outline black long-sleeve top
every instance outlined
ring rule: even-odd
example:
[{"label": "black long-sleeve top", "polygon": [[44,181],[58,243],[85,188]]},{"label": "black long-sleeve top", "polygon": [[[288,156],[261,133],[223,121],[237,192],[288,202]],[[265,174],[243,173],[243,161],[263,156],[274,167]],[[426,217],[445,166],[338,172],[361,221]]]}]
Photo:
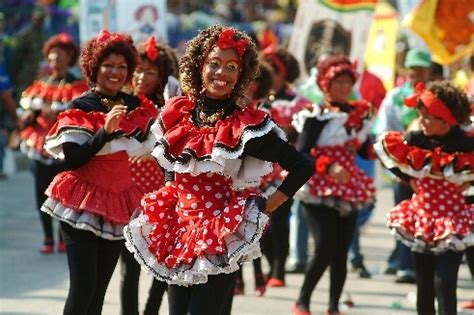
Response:
[{"label": "black long-sleeve top", "polygon": [[[84,165],[97,154],[107,142],[113,140],[116,136],[116,134],[107,134],[104,128],[100,128],[88,141],[81,145],[71,142],[67,142],[63,144],[63,150],[67,167],[72,170],[77,169]],[[95,111],[107,113],[108,109],[100,103],[101,98],[108,97],[106,98],[117,100],[121,98],[123,100],[129,111],[133,110],[140,105],[140,100],[136,97],[125,93],[119,92],[115,97],[103,96],[96,92],[89,92],[72,101],[70,105],[70,109],[79,109],[86,112]]]},{"label": "black long-sleeve top", "polygon": [[[296,145],[296,149],[300,152],[305,154],[309,154],[310,150],[314,147],[318,140],[325,126],[330,120],[319,120],[315,117],[311,117],[306,120],[302,131],[299,135]],[[369,153],[370,151],[369,149],[373,139],[369,136],[365,142],[361,146],[358,151],[358,153],[362,158],[369,159],[370,155]],[[351,106],[344,104],[337,104],[332,104],[338,106],[341,110],[345,112],[349,112],[353,108]]]}]

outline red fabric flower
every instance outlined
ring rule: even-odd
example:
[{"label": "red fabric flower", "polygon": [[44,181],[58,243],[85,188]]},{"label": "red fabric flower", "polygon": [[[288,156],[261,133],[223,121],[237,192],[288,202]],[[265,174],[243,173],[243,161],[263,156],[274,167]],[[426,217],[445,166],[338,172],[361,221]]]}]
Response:
[{"label": "red fabric flower", "polygon": [[236,50],[239,55],[241,59],[243,55],[244,54],[248,44],[247,40],[243,39],[236,40],[234,39],[235,29],[233,28],[228,27],[223,30],[219,36],[219,37],[216,43],[216,46],[222,49],[232,48],[236,49]]},{"label": "red fabric flower", "polygon": [[150,36],[146,42],[145,43],[145,49],[147,57],[152,61],[156,61],[158,59],[159,55],[159,51],[156,46],[156,39],[154,36]]}]

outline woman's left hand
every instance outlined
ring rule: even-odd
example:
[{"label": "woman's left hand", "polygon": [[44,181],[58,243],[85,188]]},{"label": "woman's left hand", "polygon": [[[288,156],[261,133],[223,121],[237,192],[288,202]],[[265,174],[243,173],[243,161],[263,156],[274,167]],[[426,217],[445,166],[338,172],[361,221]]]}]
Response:
[{"label": "woman's left hand", "polygon": [[150,154],[152,153],[148,153],[140,156],[133,156],[129,158],[129,162],[132,163],[140,163],[146,161],[153,160],[155,159],[153,155]]}]

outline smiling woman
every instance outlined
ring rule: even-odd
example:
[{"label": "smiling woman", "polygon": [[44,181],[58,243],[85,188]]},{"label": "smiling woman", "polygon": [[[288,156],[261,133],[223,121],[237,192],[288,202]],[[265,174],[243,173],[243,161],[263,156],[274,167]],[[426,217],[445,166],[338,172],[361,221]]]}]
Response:
[{"label": "smiling woman", "polygon": [[[258,68],[258,60],[255,46],[246,34],[233,28],[216,25],[200,32],[189,44],[180,62],[180,79],[185,96],[170,99],[161,113],[153,130],[158,140],[153,154],[164,169],[175,174],[175,180],[158,190],[145,195],[142,200],[142,213],[125,227],[126,245],[139,263],[159,280],[168,282],[169,314],[229,314],[235,281],[235,273],[243,262],[251,260],[260,256],[259,242],[270,213],[295,193],[311,174],[312,165],[282,138],[282,132],[265,112],[248,107],[238,107],[237,101],[252,81]],[[266,200],[257,192],[261,177],[271,171],[271,162],[276,162],[288,171],[288,175],[276,192]]]},{"label": "smiling woman", "polygon": [[100,314],[106,290],[123,246],[123,227],[139,204],[141,192],[132,182],[128,161],[129,157],[134,157],[149,154],[154,142],[152,138],[148,137],[151,124],[158,113],[153,103],[144,97],[136,97],[121,92],[122,88],[132,77],[137,61],[137,54],[130,37],[120,33],[110,33],[105,30],[85,44],[81,52],[81,68],[92,89],[69,104],[70,109],[60,114],[56,123],[48,134],[45,147],[54,156],[64,156],[68,170],[56,176],[46,192],[48,198],[41,209],[60,220],[67,253],[70,272],[70,289],[63,314]]}]

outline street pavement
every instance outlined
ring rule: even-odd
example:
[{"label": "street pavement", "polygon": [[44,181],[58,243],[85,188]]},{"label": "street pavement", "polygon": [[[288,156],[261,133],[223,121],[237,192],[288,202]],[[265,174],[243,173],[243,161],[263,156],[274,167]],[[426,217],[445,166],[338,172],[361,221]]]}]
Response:
[{"label": "street pavement", "polygon": [[[42,234],[37,211],[34,206],[33,179],[29,171],[21,171],[0,182],[0,314],[61,314],[68,288],[68,272],[66,255],[57,253],[43,256],[37,252],[42,242]],[[373,274],[372,279],[359,279],[355,273],[349,273],[345,288],[345,294],[349,294],[355,305],[351,309],[344,306],[340,309],[346,314],[415,314],[416,289],[414,285],[394,283],[394,276],[384,275],[386,260],[394,243],[393,238],[384,224],[384,215],[392,205],[391,189],[383,188],[379,189],[377,207],[372,219],[363,229],[361,239],[362,249],[367,267]],[[303,275],[287,275],[285,288],[269,288],[263,298],[254,296],[253,268],[251,264],[244,265],[245,295],[235,297],[232,314],[239,315],[273,314],[286,315],[291,314],[290,308],[297,295],[303,279]],[[119,296],[120,268],[117,267],[109,286],[104,305],[103,314],[120,314],[120,300]],[[323,314],[326,309],[328,298],[328,272],[326,272],[313,294],[311,308],[314,314]],[[458,303],[474,298],[474,284],[470,276],[467,266],[462,264],[458,284]],[[142,272],[140,286],[140,308],[143,309],[152,278]],[[166,297],[159,314],[167,314]],[[474,314],[474,312],[459,311],[460,315]]]}]

